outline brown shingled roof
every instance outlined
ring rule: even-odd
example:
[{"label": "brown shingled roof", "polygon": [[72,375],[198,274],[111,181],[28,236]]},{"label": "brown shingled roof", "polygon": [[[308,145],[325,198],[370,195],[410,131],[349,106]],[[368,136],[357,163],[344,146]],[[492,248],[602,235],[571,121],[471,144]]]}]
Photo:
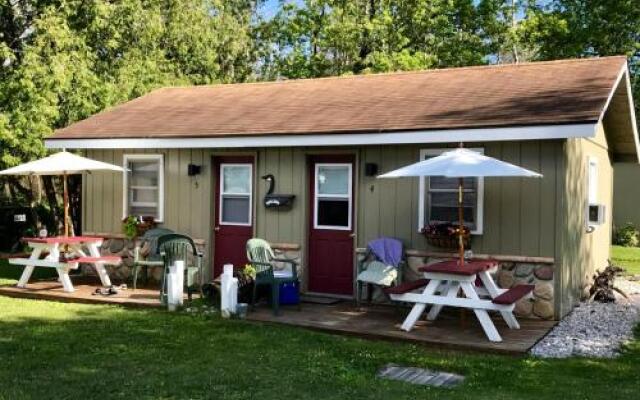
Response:
[{"label": "brown shingled roof", "polygon": [[167,88],[160,89],[57,131],[52,139],[112,138],[211,137],[246,135],[369,132],[559,124],[597,121],[625,61],[624,56],[592,59],[569,60],[510,65],[458,68],[413,72],[285,81],[279,82]]}]

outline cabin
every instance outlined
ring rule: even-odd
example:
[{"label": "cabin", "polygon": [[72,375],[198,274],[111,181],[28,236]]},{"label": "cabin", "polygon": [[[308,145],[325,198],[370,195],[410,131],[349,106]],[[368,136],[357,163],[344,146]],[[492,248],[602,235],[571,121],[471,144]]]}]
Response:
[{"label": "cabin", "polygon": [[132,247],[122,235],[123,219],[130,215],[153,216],[158,225],[198,238],[206,254],[207,280],[219,274],[224,263],[246,264],[245,243],[251,236],[267,239],[279,253],[298,260],[302,267],[302,292],[351,299],[354,295],[356,266],[369,241],[385,235],[403,241],[408,263],[403,279],[418,279],[418,266],[452,256],[455,251],[432,246],[423,233],[425,226],[457,219],[457,186],[448,178],[376,179],[377,175],[438,154],[460,145],[543,174],[541,179],[511,178],[468,179],[465,185],[465,224],[470,227],[473,257],[499,260],[498,285],[507,288],[522,282],[536,284],[533,300],[517,304],[517,315],[555,320],[567,314],[581,298],[594,270],[607,264],[612,233],[613,165],[618,159],[638,164],[638,136],[632,102],[627,61],[623,56],[598,58],[257,83],[162,88],[56,131],[46,142],[47,148],[75,150],[89,157],[129,168],[125,177],[105,172],[83,176],[82,233],[110,237],[102,252],[122,254]]}]

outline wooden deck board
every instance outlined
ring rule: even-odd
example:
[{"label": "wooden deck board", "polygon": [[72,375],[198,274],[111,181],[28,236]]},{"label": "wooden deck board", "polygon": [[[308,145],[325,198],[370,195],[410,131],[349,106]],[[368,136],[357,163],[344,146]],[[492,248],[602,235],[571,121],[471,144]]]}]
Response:
[{"label": "wooden deck board", "polygon": [[411,332],[401,331],[400,326],[408,310],[399,312],[395,308],[385,306],[365,307],[358,310],[352,303],[342,303],[335,305],[303,304],[301,311],[285,307],[280,316],[273,316],[270,309],[263,307],[248,315],[248,319],[256,321],[287,324],[343,334],[379,339],[406,341],[442,348],[457,349],[514,354],[524,354],[554,326],[557,322],[528,319],[520,319],[521,330],[512,330],[495,314],[493,319],[503,339],[501,343],[493,343],[488,340],[472,312],[466,311],[463,323],[458,310],[445,310],[437,321],[420,320]]},{"label": "wooden deck board", "polygon": [[113,304],[132,307],[162,307],[159,298],[159,293],[158,289],[140,288],[134,291],[132,289],[122,290],[118,294],[107,296],[93,294],[97,287],[101,287],[97,278],[72,277],[72,281],[75,289],[73,293],[64,292],[61,283],[57,281],[47,280],[35,281],[28,283],[26,288],[19,288],[13,285],[8,285],[0,286],[0,295],[4,295],[10,297],[35,299],[77,303],[100,304]]},{"label": "wooden deck board", "polygon": [[[405,332],[399,329],[408,309],[398,311],[395,307],[383,306],[362,307],[358,309],[349,301],[331,305],[303,303],[300,312],[294,307],[283,307],[281,315],[277,317],[273,316],[269,307],[263,306],[248,314],[248,320],[292,325],[311,329],[367,338],[397,341],[407,341],[437,348],[480,351],[493,353],[524,354],[554,326],[557,322],[528,319],[520,319],[521,330],[510,330],[498,316],[494,315],[494,321],[503,339],[502,343],[493,343],[487,340],[473,313],[467,310],[462,324],[459,310],[445,309],[438,320],[433,322],[421,320],[411,332]],[[135,291],[129,289],[112,296],[104,296],[92,294],[99,285],[95,278],[72,277],[76,291],[72,293],[64,292],[59,282],[50,280],[30,282],[25,290],[13,286],[0,286],[0,295],[15,297],[78,303],[111,304],[132,307],[161,307],[158,297],[158,290],[154,288],[139,288]]]}]

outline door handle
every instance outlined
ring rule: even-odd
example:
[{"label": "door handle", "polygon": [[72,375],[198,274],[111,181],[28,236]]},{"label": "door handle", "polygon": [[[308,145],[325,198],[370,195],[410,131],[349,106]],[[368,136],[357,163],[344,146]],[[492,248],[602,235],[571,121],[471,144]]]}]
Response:
[{"label": "door handle", "polygon": [[215,230],[216,232],[220,230],[220,228],[221,227],[217,226],[214,228],[214,232]]},{"label": "door handle", "polygon": [[355,233],[352,233],[348,236],[351,238],[355,238],[356,234],[355,236]]}]

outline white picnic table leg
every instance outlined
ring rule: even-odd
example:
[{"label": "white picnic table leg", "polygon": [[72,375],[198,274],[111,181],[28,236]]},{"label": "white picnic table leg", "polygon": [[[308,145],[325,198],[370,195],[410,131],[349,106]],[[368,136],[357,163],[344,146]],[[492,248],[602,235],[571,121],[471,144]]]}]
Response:
[{"label": "white picnic table leg", "polygon": [[[64,291],[70,293],[74,293],[74,288],[70,279],[67,266],[55,267]],[[49,254],[46,258],[50,261],[58,262],[60,258],[60,247],[59,243],[53,243],[49,248]]]},{"label": "white picnic table leg", "polygon": [[[484,286],[487,290],[492,299],[493,299],[500,295],[499,289],[490,275],[487,271],[484,271],[479,274],[479,276]],[[520,329],[520,326],[512,311],[500,311],[501,316],[507,324],[510,329]]]},{"label": "white picnic table leg", "polygon": [[68,267],[57,267],[56,270],[59,276],[59,279],[63,286],[64,291],[69,293],[73,293],[75,290],[70,279],[68,271]]},{"label": "white picnic table leg", "polygon": [[[426,307],[427,303],[416,303],[402,324],[401,329],[407,332],[411,330],[420,317],[420,316],[424,311]],[[423,291],[422,295],[433,295],[438,287],[440,286],[441,281],[435,279],[430,281]]]},{"label": "white picnic table leg", "polygon": [[[27,265],[24,269],[18,282],[16,286],[20,288],[25,288],[33,272],[35,267],[32,265]],[[32,248],[32,252],[29,258],[31,260],[38,260],[44,249],[44,246],[36,246]]]},{"label": "white picnic table leg", "polygon": [[[487,311],[483,309],[473,309],[473,310],[481,325],[486,335],[490,341],[495,342],[501,342],[502,339],[497,330]],[[480,300],[471,282],[460,282],[460,285],[466,297],[475,300]]]},{"label": "white picnic table leg", "polygon": [[[453,298],[457,297],[460,287],[460,283],[456,281],[449,281],[445,286],[444,284],[442,292],[446,297]],[[432,321],[436,319],[444,306],[440,304],[434,304],[427,315],[427,319]]]},{"label": "white picnic table leg", "polygon": [[[96,271],[97,272],[103,286],[105,287],[109,287],[112,285],[110,279],[103,262],[94,263]],[[86,245],[92,257],[100,257],[101,255],[98,246],[100,245],[96,242],[91,242]]]}]

